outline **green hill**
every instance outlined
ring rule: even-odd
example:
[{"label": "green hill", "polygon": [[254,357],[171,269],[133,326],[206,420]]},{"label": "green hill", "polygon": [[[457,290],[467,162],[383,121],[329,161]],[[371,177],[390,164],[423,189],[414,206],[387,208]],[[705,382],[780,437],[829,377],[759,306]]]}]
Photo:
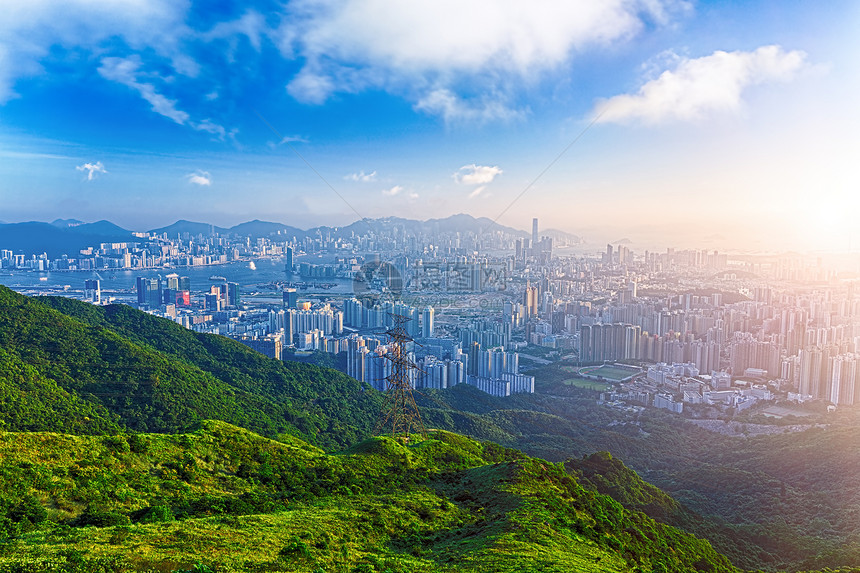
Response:
[{"label": "green hill", "polygon": [[369,435],[380,409],[381,397],[348,376],[329,369],[272,360],[226,337],[195,333],[176,324],[121,305],[98,307],[66,298],[27,298],[0,286],[0,421],[7,430],[66,431],[95,434],[122,428],[135,431],[176,432],[194,428],[202,419],[219,419],[272,437],[285,432],[326,448],[341,448]]},{"label": "green hill", "polygon": [[[476,435],[554,462],[592,456],[596,452],[607,451],[643,478],[679,502],[679,512],[659,511],[648,514],[706,539],[741,568],[774,571],[810,570],[860,565],[860,456],[856,455],[860,437],[860,408],[854,406],[814,420],[828,427],[795,432],[783,427],[777,434],[754,437],[734,437],[706,431],[676,415],[650,408],[641,413],[627,413],[596,405],[596,393],[563,384],[569,377],[557,363],[533,370],[538,390],[535,394],[497,398],[461,386],[445,391],[432,391],[420,405],[444,411],[443,405],[457,410],[476,430],[492,430],[493,436]],[[624,499],[625,489],[633,485],[633,475],[617,476],[624,484],[619,492],[603,489],[631,509],[643,511],[661,510],[659,503],[650,508]],[[612,467],[601,470],[611,482]]]},{"label": "green hill", "polygon": [[206,422],[195,432],[178,435],[77,436],[49,433],[0,433],[0,571],[98,570],[109,571],[206,567],[213,570],[306,571],[735,571],[728,561],[703,541],[625,509],[612,499],[584,488],[558,464],[553,464],[489,443],[481,443],[447,432],[432,432],[427,440],[416,437],[407,445],[386,437],[369,439],[341,453],[328,454],[293,437],[277,442],[221,422]]},{"label": "green hill", "polygon": [[775,561],[778,557],[768,552],[746,536],[719,519],[706,519],[691,510],[660,489],[642,479],[638,474],[608,452],[599,452],[577,459],[567,460],[564,464],[567,470],[574,475],[584,487],[613,498],[629,510],[642,512],[655,520],[671,525],[709,540],[717,550],[729,557],[736,564],[742,564],[751,568]]}]

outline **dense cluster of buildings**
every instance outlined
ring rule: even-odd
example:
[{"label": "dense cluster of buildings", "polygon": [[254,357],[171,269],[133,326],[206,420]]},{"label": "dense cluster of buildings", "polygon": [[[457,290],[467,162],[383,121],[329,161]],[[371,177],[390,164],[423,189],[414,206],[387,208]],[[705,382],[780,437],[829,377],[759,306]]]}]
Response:
[{"label": "dense cluster of buildings", "polygon": [[[355,225],[348,233],[324,227],[303,238],[274,235],[268,238],[209,235],[142,235],[139,242],[101,244],[55,260],[0,250],[3,267],[75,269],[177,267],[226,262],[244,257],[275,256],[285,261],[285,269],[313,279],[354,279],[355,289],[350,295],[320,296],[285,288],[275,294],[282,302],[250,303],[241,296],[241,285],[225,279],[195,290],[181,271],[157,278],[138,277],[135,289],[139,308],[168,316],[190,328],[232,336],[271,356],[281,357],[286,351],[321,351],[345,356],[345,370],[356,378],[380,387],[390,365],[384,332],[391,327],[394,314],[408,317],[407,334],[419,343],[410,348],[418,368],[413,381],[416,387],[445,388],[468,383],[496,395],[533,391],[535,381],[520,371],[522,358],[528,358],[524,371],[535,364],[529,355],[571,361],[579,365],[614,363],[685,365],[685,372],[641,377],[636,383],[654,388],[629,387],[626,392],[635,398],[646,392],[648,404],[679,411],[684,403],[730,404],[739,410],[766,396],[787,396],[800,401],[817,400],[840,406],[860,402],[860,299],[854,295],[854,280],[844,280],[824,264],[798,256],[736,260],[716,251],[668,249],[664,252],[634,252],[624,241],[592,254],[563,256],[564,244],[540,233],[535,219],[530,234],[499,228],[465,231],[436,224],[408,232],[407,225],[388,220]],[[103,300],[98,279],[87,280],[84,297],[97,303]],[[314,263],[302,258],[315,253]]]},{"label": "dense cluster of buildings", "polygon": [[42,271],[99,271],[201,266],[223,264],[244,258],[266,256],[284,256],[295,239],[281,238],[260,238],[252,241],[250,237],[203,235],[192,236],[189,232],[170,237],[165,233],[133,233],[138,240],[123,242],[105,242],[50,259],[47,253],[33,254],[16,253],[6,249],[0,249],[0,268]]}]

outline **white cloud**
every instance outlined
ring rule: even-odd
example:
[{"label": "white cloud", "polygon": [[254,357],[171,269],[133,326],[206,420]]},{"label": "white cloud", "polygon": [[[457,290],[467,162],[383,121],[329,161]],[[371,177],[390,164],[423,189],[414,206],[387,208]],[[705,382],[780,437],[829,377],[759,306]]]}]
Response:
[{"label": "white cloud", "polygon": [[474,164],[462,166],[458,171],[453,174],[453,177],[457,183],[469,185],[485,185],[491,183],[497,175],[503,173],[502,169],[497,166],[481,166]]},{"label": "white cloud", "polygon": [[601,123],[626,123],[636,121],[648,124],[654,124],[670,121],[682,121],[699,120],[712,113],[736,112],[741,106],[743,91],[755,84],[790,81],[809,66],[804,51],[786,51],[780,46],[771,45],[761,47],[751,52],[736,51],[732,52],[717,51],[708,56],[694,59],[680,58],[674,70],[666,70],[656,78],[644,84],[636,94],[623,94],[599,102],[593,113]]},{"label": "white cloud", "polygon": [[[208,35],[196,33],[184,22],[192,3],[188,0],[28,0],[3,0],[3,16],[0,20],[0,105],[15,97],[14,84],[18,78],[45,73],[40,63],[55,46],[89,50],[98,55],[107,53],[115,46],[120,45],[127,50],[140,53],[162,65],[167,62],[175,72],[192,77],[199,73],[201,67],[185,52],[188,42],[200,39],[245,35],[253,46],[259,48],[262,17],[250,11],[236,21],[217,26]],[[229,134],[225,128],[209,119],[196,122],[171,99],[163,94],[158,82],[169,83],[172,79],[145,72],[141,56],[136,54],[124,57],[102,57],[98,73],[106,79],[120,83],[136,91],[151,107],[153,111],[175,122],[212,135],[223,141]],[[217,92],[211,92],[205,99],[217,99]]]},{"label": "white cloud", "polygon": [[[472,191],[469,195],[469,199],[475,198],[479,196],[486,190],[486,186],[485,185],[481,185]],[[485,197],[489,195],[490,194],[484,194]]]},{"label": "white cloud", "polygon": [[287,89],[288,93],[297,100],[303,103],[314,104],[323,104],[335,90],[335,85],[331,78],[324,75],[319,75],[304,69],[288,84]]},{"label": "white cloud", "polygon": [[[328,2],[300,0],[290,3],[290,12],[275,39],[285,57],[304,59],[304,67],[288,86],[289,93],[301,102],[319,104],[335,93],[374,88],[405,96],[415,103],[416,109],[443,116],[446,120],[475,119],[493,120],[519,113],[509,107],[507,97],[526,81],[532,81],[544,73],[565,66],[574,54],[597,45],[605,46],[628,40],[642,30],[648,21],[661,25],[669,23],[676,11],[688,9],[689,3],[677,0],[570,0],[562,3],[552,0],[500,3],[495,0],[414,0],[406,3],[388,0],[335,0]],[[468,105],[456,91],[460,79],[480,77],[484,92],[471,94]]]},{"label": "white cloud", "polygon": [[258,51],[261,49],[261,39],[267,28],[264,17],[260,13],[253,10],[248,10],[238,20],[217,23],[212,30],[202,36],[206,40],[219,39],[226,39],[230,41],[232,45],[230,49],[235,50],[235,41],[238,36],[245,36],[253,48]]},{"label": "white cloud", "polygon": [[358,182],[372,182],[376,180],[377,173],[375,170],[368,174],[366,174],[363,170],[358,173],[353,173],[344,177],[343,179]]},{"label": "white cloud", "polygon": [[300,136],[285,136],[281,139],[280,144],[297,143],[308,143],[309,141],[308,139]]},{"label": "white cloud", "polygon": [[198,131],[204,131],[212,134],[218,136],[218,139],[223,140],[226,135],[226,131],[224,127],[214,123],[208,119],[204,119],[203,121],[196,123],[192,123],[191,126]]},{"label": "white cloud", "polygon": [[563,3],[552,0],[534,0],[528,3],[500,3],[494,0],[475,0],[465,3],[458,0],[417,0],[410,2],[383,0],[345,0],[333,4],[306,0],[294,3],[294,12],[298,17],[285,27],[284,33],[290,32],[295,50],[318,62],[323,55],[344,62],[375,64],[398,70],[441,71],[475,71],[489,66],[523,72],[534,66],[545,68],[564,63],[573,51],[594,44],[605,44],[632,36],[644,26],[644,18],[665,22],[669,19],[668,13],[687,4],[671,0],[573,0]]},{"label": "white cloud", "polygon": [[[135,90],[152,106],[152,110],[180,124],[185,124],[189,119],[189,114],[176,108],[176,101],[169,99],[158,92],[153,84],[138,81],[138,73],[141,63],[140,57],[135,55],[127,58],[112,57],[104,58],[98,71],[106,79],[120,83]],[[209,131],[204,126],[204,130]]]},{"label": "white cloud", "polygon": [[79,166],[76,166],[76,170],[81,171],[86,171],[87,175],[86,177],[87,181],[91,181],[96,178],[98,174],[104,174],[108,173],[101,161],[94,163],[85,163]]},{"label": "white cloud", "polygon": [[478,102],[468,102],[447,89],[442,88],[434,90],[424,96],[414,105],[414,109],[442,117],[447,123],[459,121],[467,121],[485,123],[496,120],[507,120],[522,117],[525,112],[518,110],[512,109],[496,94],[483,96]]},{"label": "white cloud", "polygon": [[168,118],[181,125],[187,125],[198,131],[206,132],[215,136],[220,140],[224,140],[227,135],[226,129],[222,126],[213,122],[208,118],[198,122],[191,121],[188,113],[177,108],[177,102],[159,93],[154,84],[142,81],[138,78],[148,75],[140,70],[142,63],[140,57],[135,54],[126,58],[114,57],[107,57],[102,60],[98,72],[106,79],[120,83],[138,92],[142,98],[152,106],[152,110],[161,115]]},{"label": "white cloud", "polygon": [[211,186],[212,181],[209,173],[205,171],[198,171],[188,174],[186,177],[190,183],[201,186]]},{"label": "white cloud", "polygon": [[404,186],[396,185],[387,190],[382,190],[382,194],[388,196],[396,196],[404,190]]},{"label": "white cloud", "polygon": [[0,105],[15,97],[14,84],[21,77],[44,74],[40,62],[54,46],[95,49],[104,41],[120,39],[133,50],[151,49],[157,55],[168,58],[179,73],[194,74],[197,70],[197,64],[181,52],[180,45],[190,32],[183,21],[190,4],[187,0],[102,0],[96,4],[90,0],[3,0],[3,15],[0,19]]}]

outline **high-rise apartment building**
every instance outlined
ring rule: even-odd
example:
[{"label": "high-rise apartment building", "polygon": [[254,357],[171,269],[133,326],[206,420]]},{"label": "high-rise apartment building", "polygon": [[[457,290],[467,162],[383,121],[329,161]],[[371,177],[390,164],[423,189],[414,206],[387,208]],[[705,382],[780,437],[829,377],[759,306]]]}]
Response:
[{"label": "high-rise apartment building", "polygon": [[424,309],[422,319],[422,334],[423,338],[429,338],[434,336],[435,325],[434,324],[434,311],[433,307],[428,307]]}]

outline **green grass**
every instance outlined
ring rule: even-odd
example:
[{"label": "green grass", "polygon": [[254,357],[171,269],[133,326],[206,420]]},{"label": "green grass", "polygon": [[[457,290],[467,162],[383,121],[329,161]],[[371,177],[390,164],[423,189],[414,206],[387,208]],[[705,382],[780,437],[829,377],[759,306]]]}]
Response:
[{"label": "green grass", "polygon": [[594,376],[599,376],[607,380],[618,381],[628,378],[636,374],[633,370],[608,366],[600,366],[595,368],[584,368],[579,371],[583,374],[588,374]]},{"label": "green grass", "polygon": [[181,435],[75,436],[51,433],[0,433],[0,571],[105,571],[189,569],[197,564],[219,571],[586,571],[695,571],[704,562],[715,572],[735,570],[709,544],[625,509],[610,498],[584,489],[563,467],[495,445],[440,431],[404,444],[389,437],[373,438],[337,454],[328,454],[292,436],[274,441],[222,422],[205,421],[199,430]]},{"label": "green grass", "polygon": [[608,384],[582,378],[572,378],[564,381],[563,384],[596,391],[604,391],[609,389],[610,385]]}]

